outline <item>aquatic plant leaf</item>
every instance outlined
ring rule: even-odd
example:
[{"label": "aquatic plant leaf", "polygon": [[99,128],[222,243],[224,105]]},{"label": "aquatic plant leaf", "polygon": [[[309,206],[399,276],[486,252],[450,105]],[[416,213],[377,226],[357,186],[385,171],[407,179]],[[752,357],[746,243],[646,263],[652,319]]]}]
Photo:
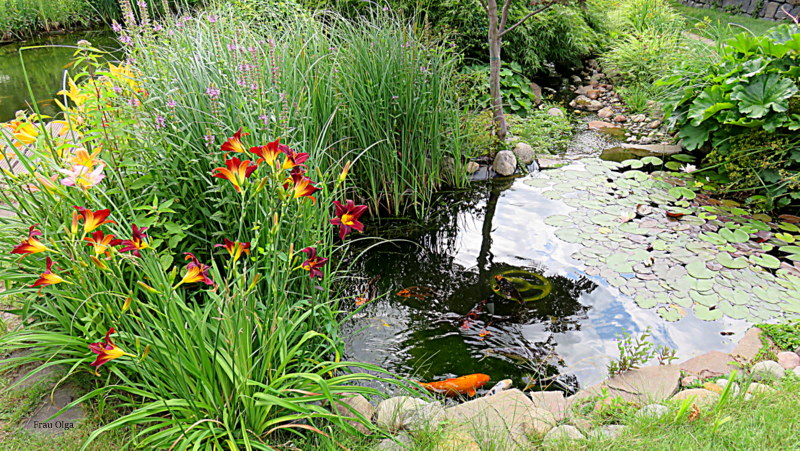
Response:
[{"label": "aquatic plant leaf", "polygon": [[746,306],[742,305],[738,305],[727,302],[722,302],[719,307],[723,314],[731,318],[736,319],[742,319],[746,318],[749,314],[749,310]]},{"label": "aquatic plant leaf", "polygon": [[782,222],[778,224],[778,227],[783,230],[790,232],[800,232],[800,227],[799,227],[795,224],[787,222]]},{"label": "aquatic plant leaf", "polygon": [[796,241],[796,237],[794,235],[787,233],[776,233],[774,237],[788,244],[792,244]]},{"label": "aquatic plant leaf", "polygon": [[728,241],[721,237],[718,233],[714,232],[703,232],[698,235],[698,239],[717,245],[723,245]]},{"label": "aquatic plant leaf", "polygon": [[629,160],[625,160],[620,163],[620,167],[629,167],[633,169],[636,169],[641,168],[644,166],[643,162],[637,159],[627,159]]},{"label": "aquatic plant leaf", "polygon": [[710,307],[717,305],[720,301],[720,298],[718,294],[714,292],[710,292],[702,293],[693,289],[694,290],[690,290],[689,294],[692,300],[693,300],[698,304]]},{"label": "aquatic plant leaf", "polygon": [[776,73],[758,75],[748,83],[737,83],[730,95],[730,99],[739,101],[738,110],[750,118],[763,118],[771,109],[778,113],[786,111],[789,106],[788,99],[794,95],[798,90],[793,81]]},{"label": "aquatic plant leaf", "polygon": [[574,221],[569,216],[563,215],[552,215],[544,219],[545,224],[555,227],[565,227],[573,225]]},{"label": "aquatic plant leaf", "polygon": [[525,179],[524,183],[530,186],[540,188],[544,188],[553,185],[554,181],[548,178],[533,178],[531,179]]},{"label": "aquatic plant leaf", "polygon": [[758,255],[751,255],[749,258],[750,261],[755,264],[766,268],[773,269],[778,269],[780,266],[780,260],[773,256],[768,254],[764,254],[760,256]]},{"label": "aquatic plant leaf", "polygon": [[697,261],[695,260],[685,266],[690,276],[701,279],[709,279],[713,277],[715,273],[707,268],[704,261]]},{"label": "aquatic plant leaf", "polygon": [[570,243],[580,243],[584,240],[580,236],[582,232],[578,229],[572,228],[564,228],[556,231],[555,236],[564,241]]},{"label": "aquatic plant leaf", "polygon": [[660,307],[655,311],[665,320],[671,322],[679,321],[681,319],[685,316],[685,311],[679,307],[674,305],[671,305],[667,307]]},{"label": "aquatic plant leaf", "polygon": [[738,257],[734,258],[727,252],[722,252],[717,255],[716,260],[721,264],[727,268],[732,269],[742,269],[748,267],[749,265],[748,261],[743,257]]},{"label": "aquatic plant leaf", "polygon": [[716,308],[712,309],[704,305],[695,304],[693,308],[693,312],[698,319],[705,321],[715,321],[721,319],[723,315],[721,308]]},{"label": "aquatic plant leaf", "polygon": [[664,161],[660,158],[653,156],[649,156],[642,158],[640,161],[644,164],[650,164],[655,166],[662,165]]},{"label": "aquatic plant leaf", "polygon": [[688,200],[692,200],[696,198],[696,193],[693,191],[685,187],[677,186],[669,190],[668,193],[677,199],[684,198]]},{"label": "aquatic plant leaf", "polygon": [[795,254],[793,253],[800,253],[800,246],[792,245],[786,245],[788,246],[783,246],[779,247],[779,250],[783,252]]},{"label": "aquatic plant leaf", "polygon": [[749,241],[749,237],[748,233],[740,229],[732,230],[728,228],[723,228],[718,231],[719,236],[729,242],[734,243],[744,243]]}]

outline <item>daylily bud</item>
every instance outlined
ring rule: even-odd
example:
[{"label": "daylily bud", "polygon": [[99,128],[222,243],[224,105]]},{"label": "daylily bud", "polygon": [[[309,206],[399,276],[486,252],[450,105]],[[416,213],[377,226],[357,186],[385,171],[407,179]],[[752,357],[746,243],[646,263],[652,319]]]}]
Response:
[{"label": "daylily bud", "polygon": [[109,268],[105,263],[94,256],[89,257],[94,265],[101,270],[105,271],[109,270]]},{"label": "daylily bud", "polygon": [[267,182],[268,178],[269,177],[263,177],[257,186],[255,190],[255,193],[257,193],[263,190]]},{"label": "daylily bud", "polygon": [[256,274],[253,279],[248,288],[248,291],[252,290],[260,279],[261,277],[260,273],[256,273]]},{"label": "daylily bud", "polygon": [[131,306],[132,298],[131,297],[127,297],[124,302],[122,309],[122,311],[123,313],[127,311],[130,307]]},{"label": "daylily bud", "polygon": [[144,360],[149,354],[150,350],[150,346],[148,343],[145,348],[140,359],[140,361]]},{"label": "daylily bud", "polygon": [[338,178],[338,183],[343,183],[347,176],[350,169],[351,163],[352,162],[348,160],[345,165],[344,168]]},{"label": "daylily bud", "polygon": [[279,222],[279,217],[277,212],[275,212],[273,218],[274,227],[275,226],[277,226]]},{"label": "daylily bud", "polygon": [[144,290],[150,293],[157,294],[159,294],[159,291],[152,287],[140,281],[137,281],[137,285]]},{"label": "daylily bud", "polygon": [[70,232],[71,235],[76,235],[78,230],[79,222],[79,215],[77,211],[73,211]]}]

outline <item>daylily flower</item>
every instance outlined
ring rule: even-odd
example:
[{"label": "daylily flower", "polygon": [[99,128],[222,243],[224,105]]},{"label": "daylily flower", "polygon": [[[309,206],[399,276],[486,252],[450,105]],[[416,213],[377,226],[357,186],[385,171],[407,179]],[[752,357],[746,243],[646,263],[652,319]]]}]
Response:
[{"label": "daylily flower", "polygon": [[29,145],[35,142],[39,133],[35,126],[29,122],[11,121],[14,126],[13,131],[13,136],[16,140],[15,146]]},{"label": "daylily flower", "polygon": [[118,239],[111,242],[111,246],[122,245],[124,246],[117,251],[121,252],[132,252],[134,256],[141,257],[140,251],[149,247],[145,240],[146,240],[147,236],[144,232],[149,228],[147,227],[138,228],[135,224],[132,224],[132,238],[129,240],[122,240]]},{"label": "daylily flower", "polygon": [[308,153],[298,153],[293,150],[287,146],[283,146],[286,148],[281,148],[281,151],[287,155],[286,159],[283,164],[281,168],[283,170],[292,169],[296,167],[303,166],[303,163],[308,159],[309,155]]},{"label": "daylily flower", "polygon": [[339,235],[343,241],[345,237],[352,229],[363,233],[364,225],[358,220],[368,207],[365,205],[360,205],[356,206],[353,200],[347,200],[344,206],[338,201],[334,201],[336,217],[330,220],[331,224],[340,226]]},{"label": "daylily flower", "polygon": [[87,166],[79,165],[74,165],[70,170],[64,169],[59,169],[57,170],[68,177],[61,180],[61,184],[68,186],[76,186],[85,190],[95,186],[101,182],[106,177],[102,172],[105,166],[102,163],[93,170]]},{"label": "daylily flower", "polygon": [[80,216],[84,221],[84,232],[89,233],[93,231],[103,224],[118,224],[114,221],[105,219],[110,215],[110,209],[105,209],[93,211],[83,207],[75,206],[74,207],[78,212]]},{"label": "daylily flower", "polygon": [[109,255],[108,249],[115,244],[112,244],[121,240],[114,240],[114,234],[105,235],[103,231],[99,230],[95,230],[90,237],[85,237],[84,240],[87,241],[87,245],[93,246],[95,255],[99,255],[104,254]]},{"label": "daylily flower", "polygon": [[233,137],[229,138],[226,142],[222,144],[221,149],[222,151],[240,153],[244,153],[245,149],[241,141],[241,137],[249,135],[249,133],[242,133],[242,128],[240,127],[238,131],[234,133]]},{"label": "daylily flower", "polygon": [[215,244],[215,247],[224,247],[232,258],[234,263],[240,258],[242,253],[250,255],[250,242],[233,242],[225,238],[224,240],[224,244]]},{"label": "daylily flower", "polygon": [[57,95],[67,95],[74,104],[80,108],[85,102],[92,97],[86,92],[82,92],[73,79],[70,77],[68,81],[69,90],[62,90],[58,92],[57,91]]},{"label": "daylily flower", "polygon": [[199,261],[192,253],[185,253],[186,257],[185,260],[192,260],[186,267],[186,272],[182,280],[172,289],[175,289],[181,285],[187,283],[202,282],[213,287],[214,283],[209,277],[208,274],[209,266],[201,263]]},{"label": "daylily flower", "polygon": [[65,280],[56,274],[52,273],[53,262],[50,257],[46,257],[46,271],[40,275],[39,279],[31,285],[31,288],[39,286],[43,286],[52,285],[60,283],[65,282]]},{"label": "daylily flower", "polygon": [[260,164],[262,162],[266,162],[270,167],[275,168],[276,161],[279,155],[284,152],[279,147],[286,147],[288,150],[288,146],[279,144],[279,139],[273,142],[269,142],[267,145],[261,146],[251,147],[250,152],[260,157],[256,162],[256,164]]},{"label": "daylily flower", "polygon": [[42,232],[35,229],[38,224],[35,224],[31,226],[30,225],[28,238],[23,240],[20,244],[15,246],[11,252],[11,254],[22,254],[20,261],[28,255],[48,251],[49,249],[35,237],[42,235]]},{"label": "daylily flower", "polygon": [[241,188],[246,178],[248,178],[257,167],[256,165],[252,165],[250,160],[246,160],[242,161],[235,157],[232,158],[225,161],[226,168],[216,168],[211,171],[214,172],[213,177],[221,178],[229,180],[234,186],[237,192],[242,192]]},{"label": "daylily flower", "polygon": [[[284,189],[289,189],[292,194],[291,198],[297,198],[306,197],[310,198],[312,202],[316,202],[316,198],[312,194],[321,189],[312,185],[312,180],[298,172],[292,174],[291,178],[284,183]],[[290,189],[289,187],[290,180],[294,185]]]},{"label": "daylily flower", "polygon": [[114,344],[110,337],[111,334],[115,333],[115,330],[112,326],[108,331],[105,337],[105,342],[91,343],[88,346],[92,352],[98,355],[96,359],[90,366],[95,367],[95,374],[99,376],[97,369],[109,361],[116,359],[125,355],[133,357],[134,355],[125,352]]},{"label": "daylily flower", "polygon": [[92,168],[93,166],[98,164],[102,164],[102,161],[96,158],[99,153],[100,153],[101,149],[97,149],[89,155],[88,151],[84,148],[80,148],[75,151],[73,155],[67,158],[67,162],[75,166],[83,166],[88,168]]},{"label": "daylily flower", "polygon": [[301,268],[309,271],[309,275],[312,279],[316,277],[323,278],[323,274],[320,268],[328,262],[328,259],[317,256],[317,252],[315,247],[307,247],[299,251],[307,254],[308,259],[301,264]]}]

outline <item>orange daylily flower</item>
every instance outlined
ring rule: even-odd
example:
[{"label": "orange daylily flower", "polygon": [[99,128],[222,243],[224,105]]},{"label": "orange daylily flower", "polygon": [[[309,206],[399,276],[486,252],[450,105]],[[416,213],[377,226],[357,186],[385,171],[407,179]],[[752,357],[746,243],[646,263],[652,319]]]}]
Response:
[{"label": "orange daylily flower", "polygon": [[242,133],[242,128],[240,127],[237,132],[234,133],[233,137],[228,138],[226,142],[222,144],[221,149],[222,151],[240,153],[244,153],[245,150],[240,137],[249,135],[249,133]]},{"label": "orange daylily flower", "polygon": [[105,342],[91,343],[88,346],[91,351],[98,355],[94,362],[89,365],[95,368],[95,374],[99,376],[98,369],[107,362],[121,357],[125,355],[133,357],[134,355],[125,352],[114,344],[110,337],[111,334],[115,333],[115,330],[112,326],[108,331],[105,337]]},{"label": "orange daylily flower", "polygon": [[52,285],[60,283],[65,282],[65,280],[56,274],[52,273],[53,262],[50,257],[46,257],[46,271],[40,275],[39,279],[38,279],[30,286],[31,288],[39,286],[43,286]]},{"label": "orange daylily flower", "polygon": [[88,233],[93,231],[101,225],[110,223],[113,224],[118,224],[114,221],[105,219],[110,215],[110,209],[105,209],[93,211],[83,207],[75,206],[74,207],[78,212],[80,216],[84,221],[84,232]]},{"label": "orange daylily flower", "polygon": [[[313,195],[313,193],[322,189],[312,185],[313,181],[309,178],[305,176],[300,172],[293,172],[290,177],[284,184],[284,189],[289,189],[291,193],[291,197],[294,198],[308,197],[315,203],[316,199]],[[289,186],[289,182],[294,183],[290,190]]]},{"label": "orange daylily flower", "polygon": [[75,151],[73,155],[67,158],[67,162],[74,166],[83,166],[89,168],[93,168],[94,165],[102,163],[103,162],[95,157],[100,153],[100,149],[96,150],[90,154],[85,148],[80,148]]},{"label": "orange daylily flower", "polygon": [[109,248],[114,245],[113,243],[120,240],[114,240],[114,234],[105,235],[103,231],[97,230],[92,232],[90,237],[85,237],[84,240],[87,241],[87,245],[93,246],[95,255],[105,254],[107,257],[109,254]]},{"label": "orange daylily flower", "polygon": [[124,240],[118,239],[111,242],[112,246],[121,245],[125,246],[117,250],[120,252],[132,252],[134,256],[141,257],[140,251],[146,249],[148,245],[145,240],[146,240],[147,236],[144,232],[149,228],[147,227],[138,228],[136,224],[132,224],[132,238],[129,240]]},{"label": "orange daylily flower", "polygon": [[234,263],[240,258],[242,253],[250,255],[250,242],[235,242],[228,240],[226,237],[224,240],[224,244],[215,244],[215,247],[224,247],[232,258]]},{"label": "orange daylily flower", "polygon": [[216,172],[211,176],[229,180],[234,186],[237,192],[242,192],[242,187],[245,181],[257,167],[256,165],[252,165],[250,160],[246,160],[242,161],[235,157],[232,158],[225,161],[226,168],[219,167],[212,170],[212,172]]},{"label": "orange daylily flower", "polygon": [[186,272],[182,280],[172,289],[175,289],[183,284],[201,282],[213,286],[214,284],[213,280],[209,278],[208,274],[209,266],[201,263],[199,261],[192,253],[187,252],[185,260],[192,260],[186,267]]},{"label": "orange daylily flower", "polygon": [[250,152],[260,157],[256,162],[256,164],[260,164],[261,162],[265,162],[274,169],[276,166],[276,162],[279,155],[284,152],[279,147],[289,147],[279,144],[279,139],[273,142],[270,142],[266,145],[254,147],[250,147]]},{"label": "orange daylily flower", "polygon": [[30,225],[28,238],[24,239],[20,244],[15,246],[11,253],[12,254],[22,254],[20,261],[28,255],[42,252],[50,250],[35,237],[41,236],[42,232],[35,229],[38,224],[35,224],[31,226]]}]

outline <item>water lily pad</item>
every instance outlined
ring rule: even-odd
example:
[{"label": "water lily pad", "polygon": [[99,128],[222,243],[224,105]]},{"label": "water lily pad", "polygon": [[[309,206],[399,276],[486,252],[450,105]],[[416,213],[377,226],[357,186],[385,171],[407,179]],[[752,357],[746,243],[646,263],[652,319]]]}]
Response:
[{"label": "water lily pad", "polygon": [[565,227],[573,225],[574,221],[569,216],[563,215],[552,215],[544,219],[545,224],[555,227]]},{"label": "water lily pad", "polygon": [[782,222],[778,224],[778,227],[783,230],[790,232],[800,232],[800,227],[798,227],[798,225],[792,223],[786,222]]},{"label": "water lily pad", "polygon": [[784,297],[782,292],[773,287],[764,287],[758,286],[753,288],[753,293],[761,299],[767,302],[775,304],[780,302]]},{"label": "water lily pad", "polygon": [[721,319],[723,315],[721,308],[716,308],[712,309],[708,307],[703,305],[695,304],[693,308],[694,313],[697,318],[704,321],[715,321]]},{"label": "water lily pad", "polygon": [[677,186],[670,189],[668,193],[676,199],[680,199],[683,198],[688,200],[692,200],[696,198],[696,193],[688,188],[684,187]]},{"label": "water lily pad", "polygon": [[773,256],[768,254],[764,254],[760,256],[758,255],[751,255],[749,258],[751,262],[755,264],[766,268],[773,269],[778,269],[780,266],[780,260]]},{"label": "water lily pad", "polygon": [[754,297],[748,292],[741,289],[735,289],[732,296],[728,300],[737,305],[748,305],[754,301]]},{"label": "water lily pad", "polygon": [[723,228],[718,231],[720,237],[731,243],[744,243],[749,241],[749,234],[743,230],[739,229],[732,230],[728,228]]},{"label": "water lily pad", "polygon": [[620,163],[620,167],[629,167],[633,169],[635,169],[643,167],[644,165],[640,160],[636,159],[627,159],[629,160],[625,160]]},{"label": "water lily pad", "polygon": [[740,257],[734,258],[727,252],[722,252],[717,255],[716,260],[721,264],[727,268],[732,269],[740,269],[748,267],[749,265],[748,261],[744,257]]},{"label": "water lily pad", "polygon": [[720,298],[718,294],[712,291],[704,293],[692,289],[689,293],[690,297],[698,304],[710,307],[717,305],[720,301]]},{"label": "water lily pad", "polygon": [[581,235],[581,231],[577,229],[573,228],[564,228],[556,231],[555,236],[564,241],[571,243],[581,243],[583,240],[580,235]]},{"label": "water lily pad", "polygon": [[717,233],[713,232],[703,232],[698,235],[698,239],[717,245],[722,245],[726,244],[727,240],[726,240]]},{"label": "water lily pad", "polygon": [[704,261],[694,261],[686,265],[686,268],[690,276],[695,277],[693,278],[708,279],[714,277],[715,273],[707,268]]},{"label": "water lily pad", "polygon": [[723,314],[731,318],[736,319],[742,319],[746,318],[749,314],[749,310],[746,306],[742,305],[738,305],[727,302],[722,302],[719,307]]},{"label": "water lily pad", "polygon": [[788,233],[776,233],[775,236],[778,239],[784,242],[784,243],[791,244],[795,242],[797,238],[793,235]]},{"label": "water lily pad", "polygon": [[541,194],[542,196],[551,200],[558,200],[562,199],[563,195],[563,194],[555,190],[547,190],[549,191],[545,191]]},{"label": "water lily pad", "polygon": [[633,273],[633,266],[636,262],[631,260],[628,255],[619,253],[621,254],[614,254],[606,258],[606,263],[610,269],[614,270],[620,273]]},{"label": "water lily pad", "polygon": [[653,156],[646,156],[648,157],[641,158],[640,161],[644,164],[648,164],[656,166],[659,166],[663,164],[663,160],[660,158]]},{"label": "water lily pad", "polygon": [[660,307],[655,311],[665,320],[671,322],[679,321],[681,319],[685,316],[685,311],[681,308],[675,305],[671,305],[667,307]]},{"label": "water lily pad", "polygon": [[544,178],[540,177],[541,178],[534,178],[525,180],[524,183],[530,186],[535,187],[541,188],[548,187],[554,183],[554,181],[548,178]]},{"label": "water lily pad", "polygon": [[654,296],[642,294],[636,296],[634,300],[639,307],[645,309],[649,309],[654,307],[658,304],[658,300]]}]

